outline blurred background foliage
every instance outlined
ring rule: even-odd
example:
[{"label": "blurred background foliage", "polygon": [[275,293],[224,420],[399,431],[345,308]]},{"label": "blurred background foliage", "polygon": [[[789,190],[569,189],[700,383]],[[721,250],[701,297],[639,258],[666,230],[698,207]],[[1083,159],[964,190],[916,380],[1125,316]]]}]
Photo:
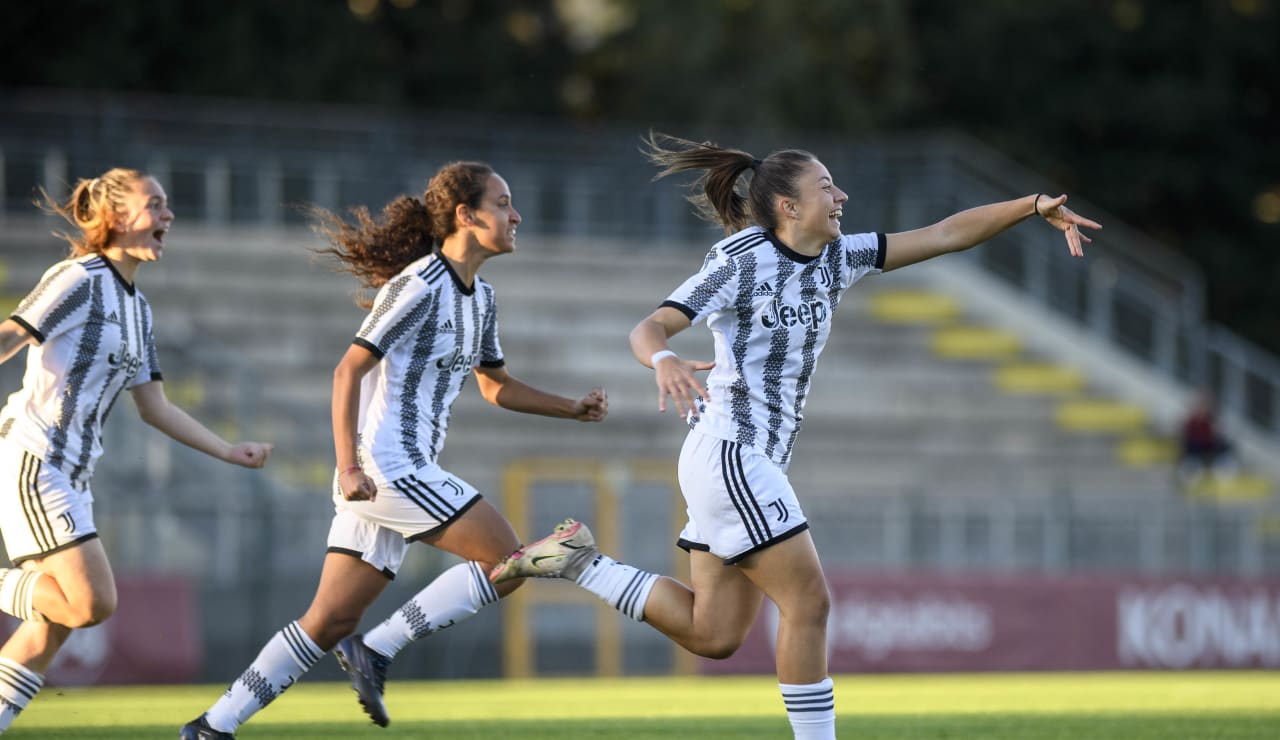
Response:
[{"label": "blurred background foliage", "polygon": [[778,146],[786,146],[788,130],[820,131],[855,137],[950,126],[964,130],[1188,255],[1207,272],[1211,316],[1275,351],[1280,343],[1280,164],[1280,0],[1066,0],[1030,3],[1023,0],[467,0],[183,0],[179,2],[65,0],[7,3],[0,31],[0,87],[57,87],[544,116],[660,129],[699,139],[707,129],[776,132]]}]

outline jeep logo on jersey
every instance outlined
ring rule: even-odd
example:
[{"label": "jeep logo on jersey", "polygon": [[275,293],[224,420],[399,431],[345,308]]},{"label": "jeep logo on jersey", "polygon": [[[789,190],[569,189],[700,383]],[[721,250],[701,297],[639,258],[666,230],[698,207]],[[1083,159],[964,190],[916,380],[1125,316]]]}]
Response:
[{"label": "jeep logo on jersey", "polygon": [[806,326],[816,326],[828,320],[829,311],[827,303],[819,298],[805,303],[794,305],[784,303],[780,304],[777,300],[770,302],[765,308],[761,318],[762,325],[769,330],[780,327],[789,328],[798,324]]},{"label": "jeep logo on jersey", "polygon": [[438,369],[444,370],[446,369],[450,372],[468,372],[474,365],[474,355],[469,353],[464,354],[461,350],[455,349],[453,356],[447,360],[443,358],[437,361],[436,365]]},{"label": "jeep logo on jersey", "polygon": [[122,366],[126,374],[130,376],[136,375],[142,364],[141,359],[127,352],[118,353],[112,351],[107,358],[107,362],[110,367],[119,368]]}]

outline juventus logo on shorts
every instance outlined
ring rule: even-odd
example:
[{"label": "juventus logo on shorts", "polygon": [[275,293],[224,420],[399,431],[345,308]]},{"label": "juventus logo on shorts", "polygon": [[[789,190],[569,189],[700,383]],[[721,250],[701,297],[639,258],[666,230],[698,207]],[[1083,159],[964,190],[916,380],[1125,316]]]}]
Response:
[{"label": "juventus logo on shorts", "polygon": [[782,502],[779,500],[775,500],[768,505],[777,511],[777,521],[784,523],[789,520],[789,514]]},{"label": "juventus logo on shorts", "polygon": [[68,534],[74,533],[75,529],[75,522],[70,512],[64,512],[59,517],[63,523]]}]

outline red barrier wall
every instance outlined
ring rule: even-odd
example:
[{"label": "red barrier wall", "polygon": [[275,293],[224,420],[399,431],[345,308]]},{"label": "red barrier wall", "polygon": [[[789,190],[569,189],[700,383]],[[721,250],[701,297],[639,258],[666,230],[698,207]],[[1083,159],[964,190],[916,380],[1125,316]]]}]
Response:
[{"label": "red barrier wall", "polygon": [[[119,602],[117,612],[103,624],[75,632],[59,652],[46,676],[47,685],[89,685],[187,682],[196,678],[203,658],[193,590],[186,580],[164,577],[123,577],[117,579]],[[19,624],[18,619],[1,614],[0,632],[6,639]]]},{"label": "red barrier wall", "polygon": [[[1236,668],[1280,668],[1280,580],[996,577],[917,575],[878,576],[845,573],[829,576],[834,601],[828,631],[831,672]],[[777,611],[768,602],[741,651],[727,661],[701,661],[703,673],[773,673]]]}]

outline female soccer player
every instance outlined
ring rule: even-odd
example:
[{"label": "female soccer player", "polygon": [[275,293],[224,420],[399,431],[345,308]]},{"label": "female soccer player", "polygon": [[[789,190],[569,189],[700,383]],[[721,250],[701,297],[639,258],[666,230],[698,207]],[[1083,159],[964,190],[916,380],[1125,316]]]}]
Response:
[{"label": "female soccer player", "polygon": [[102,453],[102,425],[122,389],[130,389],[142,419],[176,440],[226,462],[254,468],[263,467],[273,446],[252,441],[231,445],[170,402],[165,395],[152,328],[151,308],[134,282],[140,264],[159,260],[174,217],[161,184],[140,171],[116,168],[90,180],[80,180],[65,204],[45,194],[48,209],[66,218],[79,234],[57,234],[71,243],[71,257],[52,266],[0,328],[0,363],[30,344],[23,383],[0,412],[0,474],[8,483],[0,494],[0,526],[8,555],[17,567],[0,569],[0,610],[24,620],[0,651],[0,732],[4,731],[41,688],[44,672],[73,629],[99,624],[114,613],[118,601],[112,571],[93,519],[90,481],[95,463]]},{"label": "female soccer player", "polygon": [[[701,192],[690,198],[704,217],[722,225],[729,236],[713,246],[700,271],[688,279],[630,333],[631,349],[642,364],[655,369],[661,411],[669,397],[691,426],[679,459],[679,478],[690,516],[677,544],[690,553],[692,586],[642,573],[634,574],[630,589],[611,596],[592,587],[601,568],[613,568],[613,561],[596,553],[590,533],[580,522],[566,521],[550,536],[517,552],[491,574],[495,585],[520,576],[566,577],[606,598],[630,600],[631,612],[694,653],[711,658],[726,658],[740,646],[756,618],[763,594],[780,610],[775,659],[781,693],[796,738],[834,738],[834,692],[827,672],[826,624],[830,604],[827,584],[800,505],[786,475],[816,361],[829,334],[833,315],[845,291],[859,278],[972,247],[1035,215],[1064,231],[1071,255],[1082,255],[1080,226],[1101,227],[1065,208],[1066,196],[1033,195],[963,211],[925,228],[901,233],[841,235],[840,220],[848,198],[816,156],[800,150],[779,150],[760,161],[747,152],[665,136],[649,136],[647,154],[663,175],[699,170]],[[714,337],[715,363],[683,360],[668,348],[668,338],[705,319]],[[711,369],[705,388],[694,375]]]},{"label": "female soccer player", "polygon": [[[483,162],[454,162],[443,167],[431,179],[422,200],[404,195],[386,206],[380,222],[359,208],[355,226],[321,210],[321,228],[334,246],[326,250],[376,295],[354,340],[334,372],[332,414],[337,467],[333,497],[336,509],[317,593],[306,614],[277,633],[252,664],[205,714],[183,727],[182,738],[226,738],[332,649],[351,677],[365,711],[380,726],[389,723],[382,697],[386,666],[407,643],[459,622],[514,590],[520,580],[492,587],[486,573],[520,544],[511,526],[472,486],[437,466],[455,398],[473,371],[483,398],[505,409],[587,422],[601,422],[608,412],[605,391],[597,387],[578,400],[547,394],[508,374],[499,342],[494,288],[476,275],[486,259],[515,251],[519,216],[506,181]],[[420,541],[460,556],[465,561],[447,570],[364,638],[351,636],[364,613],[400,567],[408,543]]]}]

